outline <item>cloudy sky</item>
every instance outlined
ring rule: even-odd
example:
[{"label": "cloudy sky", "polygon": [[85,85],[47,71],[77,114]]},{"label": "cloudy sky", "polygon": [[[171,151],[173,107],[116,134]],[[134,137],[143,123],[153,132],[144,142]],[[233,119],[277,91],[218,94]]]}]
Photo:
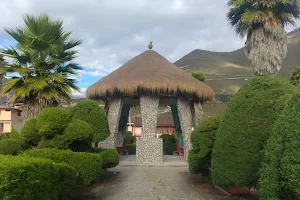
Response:
[{"label": "cloudy sky", "polygon": [[[83,95],[86,88],[101,78],[119,67],[131,58],[147,50],[147,45],[150,40],[153,41],[153,49],[173,62],[195,49],[202,49],[214,51],[230,51],[242,47],[243,41],[234,31],[229,25],[226,19],[226,13],[228,9],[226,5],[226,0],[119,0],[0,0],[0,27],[10,28],[23,25],[22,17],[27,13],[37,15],[35,14],[46,13],[54,19],[62,19],[66,30],[72,31],[71,37],[82,40],[83,44],[78,48],[79,52],[76,61],[86,69],[78,75],[78,84],[81,89]],[[14,45],[14,41],[0,28],[0,46]]]}]

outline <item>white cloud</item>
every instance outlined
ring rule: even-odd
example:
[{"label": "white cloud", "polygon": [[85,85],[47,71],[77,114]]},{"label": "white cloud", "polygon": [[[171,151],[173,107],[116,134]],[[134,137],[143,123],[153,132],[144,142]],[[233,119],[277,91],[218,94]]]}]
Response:
[{"label": "white cloud", "polygon": [[[86,68],[85,75],[94,76],[99,76],[105,75],[118,68],[131,58],[146,50],[149,40],[153,41],[153,49],[164,56],[172,62],[176,61],[183,56],[196,48],[214,51],[230,51],[242,47],[244,42],[234,31],[230,26],[226,18],[226,13],[228,10],[227,1],[221,0],[210,1],[206,0],[134,0],[127,1],[119,0],[87,0],[83,1],[65,0],[12,0],[6,1],[2,0],[0,3],[0,26],[8,28],[13,28],[17,26],[23,25],[22,16],[27,13],[34,14],[46,13],[54,19],[62,18],[66,30],[72,30],[71,38],[81,39],[84,43],[77,48],[79,52],[76,61]],[[11,41],[12,39],[5,33],[3,29],[0,29],[0,41]]]},{"label": "white cloud", "polygon": [[85,92],[87,88],[81,88],[80,91],[76,91],[72,90],[72,96],[76,98],[83,97],[85,97]]}]

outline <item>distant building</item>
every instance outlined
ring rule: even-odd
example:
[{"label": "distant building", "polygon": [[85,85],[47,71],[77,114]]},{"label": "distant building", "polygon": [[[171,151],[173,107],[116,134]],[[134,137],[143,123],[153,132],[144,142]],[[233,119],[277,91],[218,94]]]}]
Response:
[{"label": "distant building", "polygon": [[8,133],[9,132],[13,129],[17,130],[19,132],[21,129],[23,125],[21,114],[22,110],[20,108],[4,106],[0,106],[0,134]]},{"label": "distant building", "polygon": [[[168,117],[163,117],[161,116],[157,118],[157,127],[156,136],[158,137],[164,134],[176,135],[175,125],[172,117],[166,116]],[[127,127],[127,131],[131,131],[135,137],[140,137],[142,136],[142,118],[140,117],[130,116],[128,120]]]}]

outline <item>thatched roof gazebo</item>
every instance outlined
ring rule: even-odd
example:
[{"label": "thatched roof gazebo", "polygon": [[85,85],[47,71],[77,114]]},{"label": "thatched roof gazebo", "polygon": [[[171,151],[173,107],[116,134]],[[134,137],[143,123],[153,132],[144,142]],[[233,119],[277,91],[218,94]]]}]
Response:
[{"label": "thatched roof gazebo", "polygon": [[172,109],[177,113],[180,123],[180,130],[184,139],[185,157],[191,147],[190,142],[190,135],[193,127],[196,123],[201,113],[197,112],[203,103],[213,99],[214,93],[212,89],[207,85],[199,81],[175,65],[153,50],[147,50],[129,61],[119,68],[89,87],[86,92],[86,97],[92,99],[103,99],[106,103],[106,109],[108,117],[111,135],[99,145],[108,148],[114,148],[122,145],[122,129],[121,124],[126,125],[126,123],[122,123],[122,119],[127,122],[130,105],[140,105],[142,118],[143,129],[142,138],[137,140],[137,158],[136,162],[143,164],[156,164],[162,162],[162,140],[159,138],[155,138],[158,108],[159,105],[173,105]]},{"label": "thatched roof gazebo", "polygon": [[182,96],[191,98],[196,102],[203,102],[212,100],[214,95],[213,90],[207,85],[199,81],[178,67],[173,64],[156,52],[152,50],[148,50],[130,60],[118,69],[114,71],[91,86],[87,89],[86,94],[87,98],[96,99],[101,99],[105,100],[114,96],[123,96],[129,97],[138,96],[142,94],[151,94],[163,96]]}]

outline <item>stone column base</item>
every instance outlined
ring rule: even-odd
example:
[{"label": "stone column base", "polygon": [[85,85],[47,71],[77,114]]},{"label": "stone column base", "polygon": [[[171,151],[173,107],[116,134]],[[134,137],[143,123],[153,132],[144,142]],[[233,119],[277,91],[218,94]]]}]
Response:
[{"label": "stone column base", "polygon": [[102,141],[98,143],[98,147],[108,149],[112,149],[116,148],[115,145],[116,141],[114,140],[116,140],[111,134],[110,136],[103,141]]},{"label": "stone column base", "polygon": [[162,164],[163,162],[163,139],[161,138],[149,137],[145,137],[143,138],[138,138],[136,141],[136,164],[142,164],[149,165]]}]

